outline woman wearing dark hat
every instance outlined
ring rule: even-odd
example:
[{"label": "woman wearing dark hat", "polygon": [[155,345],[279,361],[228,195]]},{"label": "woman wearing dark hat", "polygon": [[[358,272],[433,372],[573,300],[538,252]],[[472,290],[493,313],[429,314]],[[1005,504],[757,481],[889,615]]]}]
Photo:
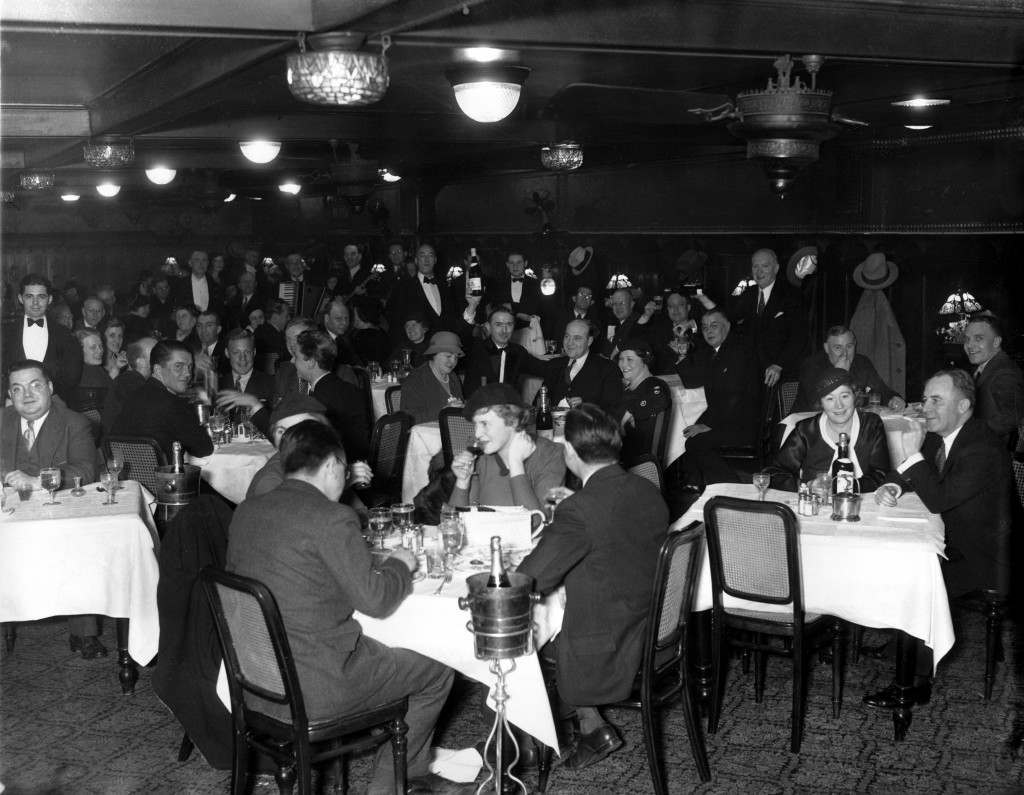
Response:
[{"label": "woman wearing dark hat", "polygon": [[562,446],[542,437],[534,438],[526,432],[532,411],[522,401],[517,391],[508,384],[494,383],[481,386],[469,398],[463,415],[474,424],[475,439],[483,452],[478,456],[464,450],[455,456],[451,468],[457,479],[449,502],[456,506],[466,506],[474,503],[507,506],[517,505],[532,509],[540,509],[549,490],[565,483],[565,464]]},{"label": "woman wearing dark hat", "polygon": [[812,479],[819,473],[828,472],[836,455],[840,433],[846,433],[850,440],[850,452],[861,493],[872,492],[885,481],[891,466],[884,425],[877,415],[855,409],[855,397],[848,370],[832,367],[821,374],[814,391],[822,412],[798,423],[766,470],[772,475],[772,487],[795,492],[802,476],[803,482]]},{"label": "woman wearing dark hat", "polygon": [[434,334],[424,355],[428,360],[422,365],[413,370],[402,382],[402,410],[413,416],[416,423],[437,421],[439,411],[448,406],[463,406],[463,394],[461,382],[454,370],[459,360],[464,354],[458,335],[452,332],[442,331]]},{"label": "woman wearing dark hat", "polygon": [[634,338],[623,343],[617,362],[623,377],[624,387],[620,421],[623,440],[621,459],[626,468],[631,466],[638,457],[646,453],[654,453],[655,435],[658,429],[659,414],[663,423],[669,419],[666,413],[671,407],[671,394],[668,386],[663,380],[652,375],[650,369],[653,353],[648,341]]}]

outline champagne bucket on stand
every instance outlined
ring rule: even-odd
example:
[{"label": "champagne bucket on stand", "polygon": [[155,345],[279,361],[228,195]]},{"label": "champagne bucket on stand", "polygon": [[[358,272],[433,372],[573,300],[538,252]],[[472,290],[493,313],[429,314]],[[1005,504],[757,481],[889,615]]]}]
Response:
[{"label": "champagne bucket on stand", "polygon": [[173,465],[159,466],[154,469],[154,473],[157,487],[156,497],[158,504],[167,505],[186,505],[198,495],[200,476],[200,467],[190,464],[185,464],[182,471],[176,472]]},{"label": "champagne bucket on stand", "polygon": [[477,659],[499,660],[515,658],[532,652],[533,624],[531,618],[532,605],[540,600],[539,594],[531,593],[532,579],[527,575],[515,573],[508,574],[512,587],[504,588],[487,587],[490,573],[484,572],[468,576],[469,596],[459,598],[459,608],[471,612],[472,620],[467,623],[467,629],[475,635],[475,655]]}]

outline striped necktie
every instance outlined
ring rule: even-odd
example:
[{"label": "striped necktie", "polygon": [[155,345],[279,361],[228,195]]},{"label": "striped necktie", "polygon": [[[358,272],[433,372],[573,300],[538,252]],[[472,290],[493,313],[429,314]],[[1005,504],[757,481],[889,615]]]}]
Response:
[{"label": "striped necktie", "polygon": [[27,420],[27,426],[23,435],[28,450],[31,450],[34,444],[36,437],[34,427],[34,420]]}]

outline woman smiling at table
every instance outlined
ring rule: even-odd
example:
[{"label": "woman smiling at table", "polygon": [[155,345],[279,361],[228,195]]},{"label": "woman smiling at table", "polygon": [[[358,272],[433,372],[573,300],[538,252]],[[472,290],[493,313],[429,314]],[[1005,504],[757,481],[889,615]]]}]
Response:
[{"label": "woman smiling at table", "polygon": [[885,481],[891,465],[883,423],[876,414],[858,411],[855,407],[855,396],[848,371],[833,367],[823,373],[815,385],[815,393],[822,412],[798,423],[766,470],[772,475],[772,487],[795,492],[801,477],[805,481],[812,479],[817,473],[828,472],[836,456],[840,433],[846,433],[850,441],[850,454],[861,493],[873,491]]},{"label": "woman smiling at table", "polygon": [[653,357],[651,346],[646,340],[633,339],[624,342],[618,357],[618,365],[623,377],[624,387],[620,421],[623,441],[621,459],[625,466],[631,466],[638,457],[646,453],[652,453],[658,415],[671,408],[671,394],[668,386],[663,380],[652,375],[649,368]]},{"label": "woman smiling at table", "polygon": [[428,361],[414,370],[402,382],[402,410],[412,415],[416,423],[437,421],[439,411],[449,405],[461,406],[463,398],[462,386],[459,377],[454,371],[459,359],[464,355],[458,335],[443,331],[434,334],[424,354]]}]

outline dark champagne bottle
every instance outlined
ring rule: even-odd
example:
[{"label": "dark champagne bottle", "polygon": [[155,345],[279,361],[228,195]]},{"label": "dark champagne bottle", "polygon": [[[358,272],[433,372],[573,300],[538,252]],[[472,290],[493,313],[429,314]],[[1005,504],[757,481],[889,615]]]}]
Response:
[{"label": "dark champagne bottle", "polygon": [[467,285],[470,296],[483,296],[483,284],[482,271],[479,258],[475,248],[471,248],[468,264],[467,277]]},{"label": "dark champagne bottle", "polygon": [[491,572],[487,582],[487,587],[494,588],[511,588],[511,583],[502,561],[501,539],[500,536],[492,536],[491,541]]},{"label": "dark champagne bottle", "polygon": [[851,493],[855,492],[855,476],[854,467],[849,455],[849,436],[845,433],[841,433],[838,445],[837,456],[831,467],[832,489],[833,494]]},{"label": "dark champagne bottle", "polygon": [[542,385],[539,392],[537,413],[536,418],[536,429],[539,431],[547,431],[552,430],[553,426],[548,390],[546,385]]}]

